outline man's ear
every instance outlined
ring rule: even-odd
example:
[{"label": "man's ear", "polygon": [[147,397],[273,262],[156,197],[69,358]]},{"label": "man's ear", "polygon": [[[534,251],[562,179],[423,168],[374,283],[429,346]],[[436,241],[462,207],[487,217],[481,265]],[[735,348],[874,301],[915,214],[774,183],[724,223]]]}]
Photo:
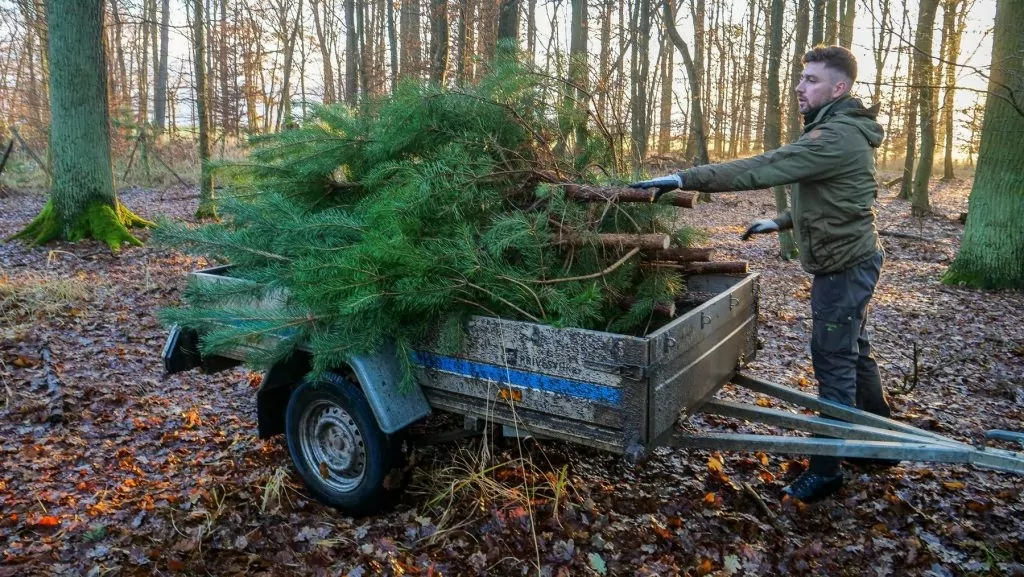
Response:
[{"label": "man's ear", "polygon": [[837,81],[833,90],[833,98],[837,98],[843,95],[851,92],[852,86],[852,81],[848,78],[842,75],[838,75]]}]

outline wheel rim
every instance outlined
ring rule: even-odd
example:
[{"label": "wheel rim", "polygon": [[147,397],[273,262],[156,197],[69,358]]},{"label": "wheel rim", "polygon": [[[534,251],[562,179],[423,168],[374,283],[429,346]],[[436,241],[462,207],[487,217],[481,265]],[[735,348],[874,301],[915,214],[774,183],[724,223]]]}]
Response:
[{"label": "wheel rim", "polygon": [[303,458],[322,482],[335,491],[345,492],[352,491],[361,481],[365,473],[366,463],[366,450],[363,437],[355,421],[347,411],[337,404],[326,400],[320,400],[307,407],[300,417],[299,428],[299,443]]}]

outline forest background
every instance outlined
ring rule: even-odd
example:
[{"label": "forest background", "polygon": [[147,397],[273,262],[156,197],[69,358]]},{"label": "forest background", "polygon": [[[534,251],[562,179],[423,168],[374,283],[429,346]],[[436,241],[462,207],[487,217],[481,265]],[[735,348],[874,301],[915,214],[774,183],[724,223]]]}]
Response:
[{"label": "forest background", "polygon": [[[396,511],[367,519],[346,518],[311,501],[290,471],[281,439],[257,440],[251,415],[257,375],[241,371],[161,379],[158,354],[166,332],[153,313],[179,299],[186,273],[204,261],[147,245],[113,254],[102,244],[57,242],[40,247],[5,241],[0,251],[0,575],[156,573],[341,574],[823,574],[1021,574],[1024,561],[1024,507],[1020,478],[964,466],[909,464],[875,475],[855,473],[837,500],[809,509],[783,501],[779,489],[803,469],[804,461],[764,455],[661,451],[635,469],[615,457],[563,444],[493,446],[485,461],[479,445],[448,445],[425,450],[413,473],[413,487]],[[784,0],[651,2],[424,1],[220,0],[200,1],[101,2],[114,184],[121,202],[140,215],[196,222],[197,203],[214,200],[216,182],[200,159],[244,159],[249,136],[284,132],[322,102],[354,105],[389,92],[403,76],[459,88],[481,77],[501,38],[514,39],[548,75],[566,80],[622,151],[619,174],[657,173],[756,153],[797,137],[800,127],[791,92],[802,52],[817,42],[849,45],[862,64],[856,95],[880,104],[888,137],[878,156],[883,181],[876,209],[888,260],[875,302],[874,341],[899,420],[974,443],[989,428],[1024,428],[1024,302],[1019,292],[973,290],[940,281],[968,238],[963,223],[973,185],[970,215],[984,267],[1009,273],[1021,270],[1019,231],[1011,224],[1024,206],[1021,85],[1024,61],[1020,35],[1004,35],[997,69],[991,65],[999,31],[1022,20],[1019,0]],[[0,0],[0,144],[11,151],[0,181],[0,237],[20,231],[44,205],[54,164],[46,9],[40,0]],[[747,219],[773,214],[786,193],[719,194],[684,215],[686,222],[704,228],[717,254],[748,261],[762,276],[760,330],[764,348],[750,369],[763,377],[814,392],[808,358],[808,284],[796,263],[780,261],[774,238],[737,242]],[[54,420],[47,382],[57,382],[63,416]],[[971,173],[988,157],[994,177],[979,186]],[[1004,132],[985,153],[983,121]],[[999,200],[980,212],[972,199],[979,191]],[[698,417],[694,426],[736,427]]]}]

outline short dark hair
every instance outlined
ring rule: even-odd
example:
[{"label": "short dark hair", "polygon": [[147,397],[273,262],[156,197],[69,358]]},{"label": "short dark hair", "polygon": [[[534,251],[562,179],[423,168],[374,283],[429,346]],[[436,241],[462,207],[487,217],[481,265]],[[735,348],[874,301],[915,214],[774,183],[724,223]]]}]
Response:
[{"label": "short dark hair", "polygon": [[841,72],[848,77],[851,81],[855,81],[857,77],[857,62],[855,57],[851,51],[844,47],[836,45],[829,46],[823,44],[819,44],[804,54],[801,61],[805,65],[811,62],[822,62],[828,68]]}]

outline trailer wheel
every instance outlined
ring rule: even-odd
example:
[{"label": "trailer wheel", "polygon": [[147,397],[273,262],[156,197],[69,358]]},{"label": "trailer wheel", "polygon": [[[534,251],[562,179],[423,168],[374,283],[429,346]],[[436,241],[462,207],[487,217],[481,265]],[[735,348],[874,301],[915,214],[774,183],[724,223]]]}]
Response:
[{"label": "trailer wheel", "polygon": [[381,431],[372,410],[361,390],[349,381],[337,375],[331,375],[325,379],[314,382],[305,380],[293,391],[286,410],[285,427],[287,445],[295,467],[311,494],[320,501],[354,515],[367,515],[391,505],[398,494],[402,483],[389,479],[393,470],[399,470],[404,461],[399,441]]}]

